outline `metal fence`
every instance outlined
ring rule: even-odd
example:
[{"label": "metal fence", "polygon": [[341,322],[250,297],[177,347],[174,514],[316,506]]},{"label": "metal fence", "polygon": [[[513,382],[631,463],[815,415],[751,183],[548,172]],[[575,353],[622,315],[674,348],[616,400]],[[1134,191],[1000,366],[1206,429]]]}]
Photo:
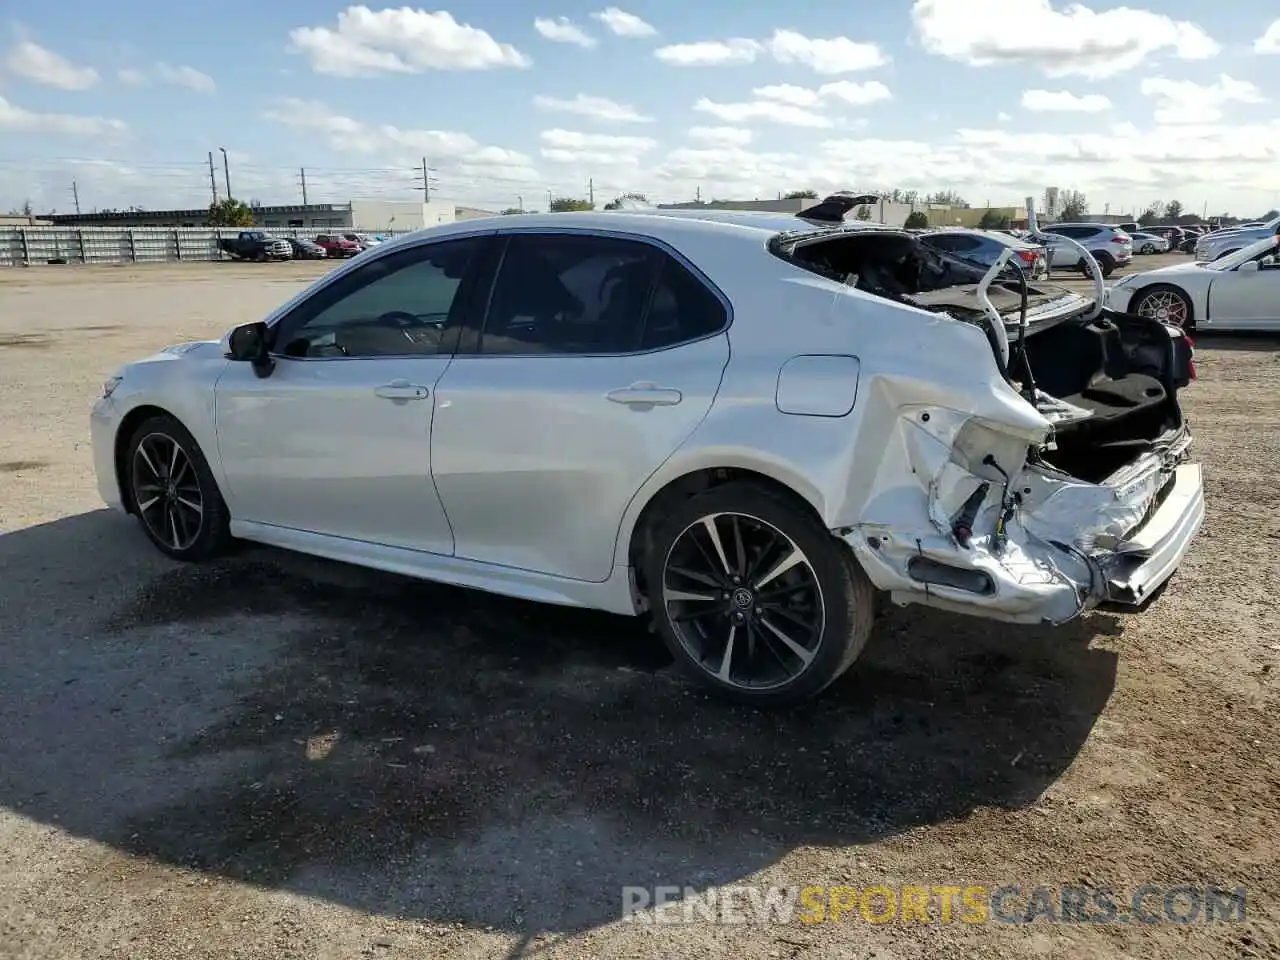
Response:
[{"label": "metal fence", "polygon": [[[219,249],[218,240],[235,238],[242,231],[234,228],[182,228],[42,227],[0,227],[0,267],[42,264],[147,263],[224,260],[230,257]],[[326,231],[288,228],[253,228],[273,237],[310,239]]]}]

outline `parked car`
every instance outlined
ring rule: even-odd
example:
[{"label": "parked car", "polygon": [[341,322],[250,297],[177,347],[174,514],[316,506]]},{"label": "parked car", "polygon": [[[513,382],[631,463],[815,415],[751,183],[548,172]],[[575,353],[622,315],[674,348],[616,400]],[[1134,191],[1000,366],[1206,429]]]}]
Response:
[{"label": "parked car", "polygon": [[877,596],[1010,622],[1063,624],[1100,603],[1135,609],[1155,595],[1187,552],[1204,516],[1203,486],[1177,396],[1191,378],[1191,348],[1183,332],[1150,318],[1104,312],[1090,297],[1044,283],[1024,302],[1019,283],[929,246],[915,232],[727,210],[548,214],[448,224],[410,233],[332,272],[264,318],[231,329],[220,342],[184,343],[122,368],[107,382],[90,418],[99,491],[109,505],[134,514],[157,549],[180,561],[213,557],[235,537],[495,593],[651,618],[682,667],[720,694],[758,706],[800,702],[822,691],[857,659],[873,628]]},{"label": "parked car", "polygon": [[1145,232],[1152,233],[1165,239],[1170,250],[1174,250],[1179,249],[1183,241],[1188,235],[1182,228],[1175,226],[1155,226],[1147,228]]},{"label": "parked car", "polygon": [[1140,232],[1130,234],[1134,254],[1150,255],[1167,252],[1169,248],[1169,243],[1167,239],[1154,233]]},{"label": "parked car", "polygon": [[218,248],[237,260],[250,260],[259,261],[291,259],[293,249],[286,240],[269,236],[262,231],[242,231],[234,238],[226,238],[218,240]]},{"label": "parked car", "polygon": [[292,254],[295,259],[323,259],[328,257],[327,250],[312,241],[302,238],[288,238],[287,242],[291,245]]},{"label": "parked car", "polygon": [[368,234],[360,233],[345,233],[343,238],[357,244],[362,251],[378,245],[382,242]]},{"label": "parked car", "polygon": [[1120,223],[1115,225],[1122,231],[1131,235],[1143,231],[1143,227],[1138,221]]},{"label": "parked car", "polygon": [[1022,240],[1002,231],[989,231],[961,228],[943,228],[920,233],[920,240],[931,248],[952,253],[967,259],[990,266],[995,263],[1000,254],[1006,249],[1013,249],[1016,258],[1011,262],[1023,269],[1029,279],[1039,279],[1048,275],[1048,251],[1043,245]]},{"label": "parked car", "polygon": [[342,236],[325,234],[317,236],[314,242],[325,250],[328,257],[352,257],[362,252],[361,247],[357,243]]},{"label": "parked car", "polygon": [[1212,261],[1183,262],[1164,268],[1132,274],[1118,281],[1107,293],[1108,305],[1118,311],[1151,318],[1188,330],[1280,330],[1280,265],[1277,261],[1277,248],[1280,238],[1272,234],[1236,252]]},{"label": "parked car", "polygon": [[[1115,269],[1128,263],[1132,256],[1132,241],[1128,234],[1113,225],[1092,223],[1060,223],[1040,229],[1043,234],[1068,237],[1086,248],[1097,262],[1104,277],[1109,277]],[[1050,269],[1074,268],[1085,272],[1087,267],[1076,248],[1072,245],[1051,241],[1049,245]]]},{"label": "parked car", "polygon": [[1231,254],[1269,236],[1273,236],[1280,232],[1280,216],[1258,227],[1232,228],[1210,233],[1199,237],[1195,245],[1194,253],[1196,260],[1214,260]]}]

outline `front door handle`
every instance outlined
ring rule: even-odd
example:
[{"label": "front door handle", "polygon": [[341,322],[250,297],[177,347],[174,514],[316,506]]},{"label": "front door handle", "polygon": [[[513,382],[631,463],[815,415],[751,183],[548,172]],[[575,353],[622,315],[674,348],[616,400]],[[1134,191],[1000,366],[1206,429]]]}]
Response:
[{"label": "front door handle", "polygon": [[670,388],[665,388],[649,383],[634,383],[628,387],[611,391],[606,395],[608,400],[631,406],[668,406],[680,403],[683,398],[681,391]]},{"label": "front door handle", "polygon": [[430,395],[427,387],[421,385],[411,384],[407,381],[399,380],[379,386],[375,388],[375,395],[381,398],[401,401],[408,400],[425,399]]}]

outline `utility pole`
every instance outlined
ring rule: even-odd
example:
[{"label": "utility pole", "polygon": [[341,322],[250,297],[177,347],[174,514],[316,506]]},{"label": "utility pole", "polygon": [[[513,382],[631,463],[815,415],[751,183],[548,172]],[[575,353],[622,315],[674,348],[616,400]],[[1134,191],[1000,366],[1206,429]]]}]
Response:
[{"label": "utility pole", "polygon": [[697,186],[695,190],[695,202],[701,204],[701,191],[700,186]]},{"label": "utility pole", "polygon": [[81,211],[78,195],[78,187],[76,181],[73,181],[72,186],[73,197],[77,215],[79,215]]},{"label": "utility pole", "polygon": [[594,195],[593,178],[589,178],[588,182],[589,202],[594,210]]},{"label": "utility pole", "polygon": [[300,180],[303,206],[308,206],[307,189],[307,185],[305,173],[305,168],[300,168]]},{"label": "utility pole", "polygon": [[225,148],[221,147],[219,149],[222,154],[224,162],[224,174],[227,198],[231,199],[233,196],[230,185],[229,174],[229,164],[227,152]]},{"label": "utility pole", "polygon": [[432,183],[438,183],[437,179],[430,175],[436,170],[428,166],[427,158],[423,157],[421,163],[421,173],[415,172],[415,181],[420,177],[422,181],[423,195],[424,204],[430,201],[430,187]]},{"label": "utility pole", "polygon": [[552,192],[549,188],[546,192],[547,202],[547,212],[551,212],[552,198]]},{"label": "utility pole", "polygon": [[518,210],[522,215],[524,211],[523,204],[523,200],[522,196],[518,195],[517,197],[518,205]]},{"label": "utility pole", "polygon": [[218,194],[216,180],[216,176],[212,151],[208,151],[208,157],[209,171],[211,184],[212,196],[212,202],[215,207],[218,202]]}]

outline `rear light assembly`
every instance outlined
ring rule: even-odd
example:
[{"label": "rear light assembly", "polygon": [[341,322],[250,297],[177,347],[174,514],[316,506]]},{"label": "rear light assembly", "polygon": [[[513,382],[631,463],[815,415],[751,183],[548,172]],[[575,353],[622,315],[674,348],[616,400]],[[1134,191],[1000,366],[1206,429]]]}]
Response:
[{"label": "rear light assembly", "polygon": [[1034,264],[1038,258],[1038,254],[1034,251],[1026,250],[1018,250],[1017,254],[1024,263],[1030,264]]}]

